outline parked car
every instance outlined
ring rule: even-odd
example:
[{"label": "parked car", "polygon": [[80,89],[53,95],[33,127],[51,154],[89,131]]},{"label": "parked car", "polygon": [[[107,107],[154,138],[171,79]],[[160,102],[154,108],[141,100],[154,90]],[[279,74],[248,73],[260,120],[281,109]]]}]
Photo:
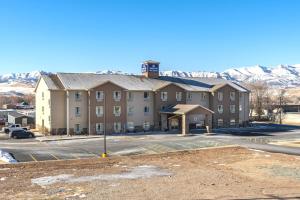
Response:
[{"label": "parked car", "polygon": [[7,135],[10,131],[11,132],[15,130],[27,130],[27,128],[23,127],[19,124],[13,124],[9,125],[9,126],[4,128],[4,131]]},{"label": "parked car", "polygon": [[9,133],[9,137],[12,138],[18,139],[19,138],[31,138],[35,137],[34,133],[31,132],[26,130],[20,129],[18,130],[14,130]]}]

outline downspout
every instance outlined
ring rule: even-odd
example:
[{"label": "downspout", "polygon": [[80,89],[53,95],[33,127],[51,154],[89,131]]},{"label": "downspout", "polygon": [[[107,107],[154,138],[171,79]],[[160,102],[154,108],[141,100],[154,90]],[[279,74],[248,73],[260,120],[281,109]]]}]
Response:
[{"label": "downspout", "polygon": [[70,120],[69,122],[70,116],[70,110],[69,105],[70,107],[69,96],[69,92],[67,89],[66,93],[67,99],[67,124],[66,122],[67,126],[67,135],[70,136]]},{"label": "downspout", "polygon": [[88,134],[91,135],[91,116],[90,115],[91,111],[91,107],[90,94],[90,90],[88,90]]}]

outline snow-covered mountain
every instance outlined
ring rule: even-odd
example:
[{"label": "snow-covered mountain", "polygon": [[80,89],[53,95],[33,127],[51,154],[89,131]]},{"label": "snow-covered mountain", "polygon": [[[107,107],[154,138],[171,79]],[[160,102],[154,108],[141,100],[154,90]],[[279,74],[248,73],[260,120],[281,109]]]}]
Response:
[{"label": "snow-covered mountain", "polygon": [[265,82],[273,87],[287,88],[285,87],[295,87],[300,86],[300,63],[295,65],[280,65],[272,67],[268,67],[259,65],[246,67],[234,68],[229,69],[222,72],[208,72],[202,71],[194,72],[172,71],[168,71],[160,72],[161,75],[169,76],[184,77],[211,77],[222,78],[235,81],[242,82],[252,82],[261,81]]},{"label": "snow-covered mountain", "polygon": [[[181,77],[207,77],[222,78],[239,82],[250,82],[263,81],[275,88],[291,88],[300,86],[300,64],[293,65],[281,65],[270,67],[258,65],[245,67],[233,68],[226,70],[222,72],[214,72],[200,71],[188,72],[175,70],[173,71],[161,71],[160,75],[168,76]],[[39,71],[34,71],[27,73],[13,73],[0,75],[0,94],[11,94],[15,95],[17,93],[22,95],[22,89],[24,86],[24,94],[34,91],[27,88],[33,88],[41,74],[46,74],[49,72]],[[128,74],[121,71],[107,70],[99,71],[95,73],[102,74]]]},{"label": "snow-covered mountain", "polygon": [[12,73],[0,75],[0,83],[20,83],[31,84],[34,86],[36,82],[42,73],[43,74],[47,74],[47,72],[41,71],[31,71],[33,72],[23,73]]}]

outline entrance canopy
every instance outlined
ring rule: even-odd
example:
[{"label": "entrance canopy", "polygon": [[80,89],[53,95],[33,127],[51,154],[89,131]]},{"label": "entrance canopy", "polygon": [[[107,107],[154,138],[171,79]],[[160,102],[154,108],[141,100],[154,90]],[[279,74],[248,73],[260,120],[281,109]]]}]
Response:
[{"label": "entrance canopy", "polygon": [[[194,124],[202,121],[205,126],[211,127],[212,121],[212,117],[213,111],[200,105],[194,104],[178,104],[174,106],[170,106],[161,110],[160,112],[161,116],[161,125],[162,130],[168,129],[169,131],[174,125],[172,124],[178,124],[179,121],[181,121],[182,134],[185,135],[189,133],[189,124],[193,125]],[[177,121],[174,119],[178,119]]]},{"label": "entrance canopy", "polygon": [[200,105],[196,104],[178,104],[174,106],[170,106],[160,111],[161,114],[171,114],[180,115],[187,114],[192,111],[198,109],[208,112],[213,114],[214,112],[211,110]]}]

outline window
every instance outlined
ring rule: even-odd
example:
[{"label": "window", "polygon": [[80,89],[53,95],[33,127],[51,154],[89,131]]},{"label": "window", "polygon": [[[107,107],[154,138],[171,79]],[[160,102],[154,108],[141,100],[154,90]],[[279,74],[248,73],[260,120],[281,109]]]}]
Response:
[{"label": "window", "polygon": [[223,100],[223,92],[218,92],[218,100],[221,101]]},{"label": "window", "polygon": [[81,99],[81,92],[77,92],[79,91],[75,92],[75,100],[78,101]]},{"label": "window", "polygon": [[134,122],[127,122],[127,130],[132,131],[135,129],[134,124]]},{"label": "window", "polygon": [[44,116],[44,106],[42,106],[42,113]]},{"label": "window", "polygon": [[235,100],[235,92],[230,92],[230,100],[233,101]]},{"label": "window", "polygon": [[235,113],[235,105],[230,105],[230,111],[231,113]]},{"label": "window", "polygon": [[146,131],[150,129],[150,122],[146,122],[146,120],[143,124],[143,129]]},{"label": "window", "polygon": [[192,93],[191,92],[187,92],[187,100],[190,101],[192,100]]},{"label": "window", "polygon": [[149,92],[144,92],[144,99],[147,100],[149,99]]},{"label": "window", "polygon": [[131,106],[128,106],[127,111],[127,113],[129,116],[133,114],[133,108],[135,107]]},{"label": "window", "polygon": [[217,124],[218,127],[222,127],[223,125],[223,119],[218,119]]},{"label": "window", "polygon": [[132,92],[128,92],[127,95],[127,99],[128,101],[132,101],[133,99],[133,93]]},{"label": "window", "polygon": [[163,101],[167,101],[168,97],[167,94],[168,96],[167,92],[161,92],[161,100]]},{"label": "window", "polygon": [[176,92],[176,99],[177,101],[181,101],[182,99],[182,92]]},{"label": "window", "polygon": [[114,132],[118,133],[121,132],[121,123],[119,122],[114,122]]},{"label": "window", "polygon": [[104,131],[103,132],[104,128],[103,123],[96,123],[96,133],[99,134],[103,133]]},{"label": "window", "polygon": [[96,106],[96,116],[98,117],[102,117],[103,115],[103,106]]},{"label": "window", "polygon": [[75,107],[75,114],[76,116],[80,116],[80,107]]},{"label": "window", "polygon": [[48,104],[50,108],[51,103],[49,98],[48,100]]},{"label": "window", "polygon": [[144,114],[149,114],[150,110],[149,106],[145,106],[144,109]]},{"label": "window", "polygon": [[48,119],[50,123],[51,120],[51,116],[49,114]]},{"label": "window", "polygon": [[121,106],[114,106],[113,113],[115,116],[120,116],[121,114]]},{"label": "window", "polygon": [[113,93],[113,97],[115,101],[120,101],[121,97],[121,91],[114,91]]},{"label": "window", "polygon": [[235,120],[236,119],[230,119],[230,126],[235,126],[236,125]]},{"label": "window", "polygon": [[42,100],[44,100],[44,92],[42,92]]},{"label": "window", "polygon": [[223,113],[223,105],[218,105],[218,111],[220,114]]},{"label": "window", "polygon": [[80,124],[75,124],[75,133],[80,133]]},{"label": "window", "polygon": [[239,105],[239,111],[242,111],[242,105]]},{"label": "window", "polygon": [[96,100],[99,101],[103,101],[104,97],[104,92],[102,91],[96,91]]}]

